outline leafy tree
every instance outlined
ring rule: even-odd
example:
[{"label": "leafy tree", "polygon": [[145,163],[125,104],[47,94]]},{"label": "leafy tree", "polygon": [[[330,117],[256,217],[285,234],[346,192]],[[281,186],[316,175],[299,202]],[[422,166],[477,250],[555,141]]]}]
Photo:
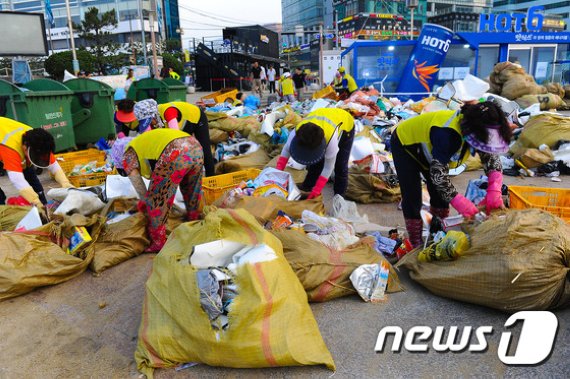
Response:
[{"label": "leafy tree", "polygon": [[[63,51],[65,52],[55,53],[45,60],[45,69],[55,80],[62,80],[64,75],[65,70],[73,73],[72,62],[72,51]],[[81,70],[88,72],[95,72],[97,62],[91,53],[85,50],[77,50],[77,57]]]},{"label": "leafy tree", "polygon": [[175,39],[171,38],[166,40],[165,41],[163,50],[170,53],[180,52],[182,48],[181,40],[179,39]]},{"label": "leafy tree", "polygon": [[111,30],[117,27],[118,23],[115,10],[111,10],[100,14],[98,8],[91,6],[85,14],[84,19],[80,24],[74,24],[74,28],[77,29],[79,37],[89,44],[89,49],[94,55],[99,71],[106,73],[106,66],[108,63],[108,57],[114,55],[118,49],[118,44],[113,42]]},{"label": "leafy tree", "polygon": [[167,52],[163,52],[165,53],[162,53],[163,62],[163,66],[166,67],[170,68],[172,67],[175,72],[182,76],[184,75],[184,69],[183,64],[180,58],[179,59],[179,54],[172,54]]}]

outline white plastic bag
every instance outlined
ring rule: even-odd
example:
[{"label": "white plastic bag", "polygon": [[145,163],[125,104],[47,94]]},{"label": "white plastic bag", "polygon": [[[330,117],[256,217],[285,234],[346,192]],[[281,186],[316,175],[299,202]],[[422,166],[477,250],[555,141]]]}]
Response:
[{"label": "white plastic bag", "polygon": [[17,225],[14,231],[23,231],[32,230],[42,226],[43,225],[37,207],[33,206],[31,209]]},{"label": "white plastic bag", "polygon": [[69,215],[77,213],[88,216],[104,208],[105,205],[94,192],[74,189],[70,189],[66,197],[54,213],[58,215]]}]

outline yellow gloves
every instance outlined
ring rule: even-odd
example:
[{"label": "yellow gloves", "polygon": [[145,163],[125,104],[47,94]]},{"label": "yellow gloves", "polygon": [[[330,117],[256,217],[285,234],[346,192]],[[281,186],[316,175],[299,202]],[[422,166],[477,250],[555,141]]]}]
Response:
[{"label": "yellow gloves", "polygon": [[40,207],[44,207],[40,200],[38,194],[35,192],[31,186],[28,187],[26,187],[19,191],[19,195],[29,202],[33,205]]},{"label": "yellow gloves", "polygon": [[60,184],[62,188],[74,188],[74,187],[69,181],[62,169],[59,169],[59,170],[55,172],[54,177],[55,180]]}]

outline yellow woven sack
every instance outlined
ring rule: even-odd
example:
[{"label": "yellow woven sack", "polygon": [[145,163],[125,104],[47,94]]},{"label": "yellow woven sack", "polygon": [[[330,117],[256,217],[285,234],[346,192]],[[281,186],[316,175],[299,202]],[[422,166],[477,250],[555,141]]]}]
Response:
[{"label": "yellow woven sack", "polygon": [[[254,217],[244,210],[220,210],[209,212],[203,221],[182,224],[171,235],[163,250],[156,256],[152,272],[147,282],[138,342],[135,357],[138,369],[151,378],[154,368],[170,368],[186,362],[199,362],[214,366],[245,368],[308,365],[325,365],[330,369],[335,369],[333,359],[322,339],[302,286],[284,257],[282,246],[279,240],[261,227]],[[201,306],[196,276],[197,269],[188,263],[193,246],[221,239],[229,240],[249,245],[266,244],[274,250],[277,258],[269,261],[239,265],[235,282],[238,291],[228,315],[230,324],[226,330],[219,332],[212,329],[209,318]]]}]

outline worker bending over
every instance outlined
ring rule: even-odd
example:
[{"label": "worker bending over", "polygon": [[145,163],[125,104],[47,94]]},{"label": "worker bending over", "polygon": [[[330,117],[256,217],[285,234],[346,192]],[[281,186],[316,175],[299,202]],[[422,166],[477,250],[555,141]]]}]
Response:
[{"label": "worker bending over", "polygon": [[463,216],[469,218],[478,213],[478,208],[454,188],[448,174],[449,168],[456,168],[478,151],[489,181],[486,197],[480,205],[485,206],[487,212],[504,207],[501,192],[503,178],[501,162],[498,155],[507,152],[512,132],[501,109],[490,101],[482,103],[464,105],[460,111],[446,110],[426,113],[402,122],[397,127],[391,138],[392,152],[402,194],[402,207],[409,238],[414,247],[421,245],[423,223],[420,216],[422,204],[422,180],[420,174],[425,178],[430,196],[431,213],[443,219],[449,215],[450,204]]},{"label": "worker bending over", "polygon": [[[139,210],[145,214],[149,222],[147,228],[148,235],[152,242],[146,252],[159,252],[166,242],[166,223],[168,215],[174,201],[177,188],[179,187],[183,196],[187,214],[186,219],[190,221],[198,219],[201,212],[203,155],[201,146],[195,138],[180,130],[163,128],[148,131],[134,138],[127,147],[124,156],[123,166],[141,200],[139,204]],[[151,180],[147,191],[142,177]]]},{"label": "worker bending over", "polygon": [[347,98],[351,96],[354,92],[358,90],[358,86],[355,80],[351,75],[347,73],[345,67],[342,66],[338,68],[333,84],[335,89],[339,94],[343,98]]},{"label": "worker bending over", "polygon": [[[57,162],[53,153],[55,149],[55,142],[53,136],[43,129],[34,129],[24,124],[8,118],[0,117],[0,158],[11,182],[25,200],[34,205],[41,207],[47,203],[43,188],[36,173],[35,168],[47,168],[57,182],[64,188],[73,187],[60,166]],[[6,204],[6,195],[0,188],[0,204]]]},{"label": "worker bending over", "polygon": [[335,175],[334,186],[334,193],[344,195],[348,185],[348,164],[354,138],[354,120],[351,114],[344,110],[336,108],[323,108],[311,112],[290,134],[277,162],[277,169],[284,170],[290,157],[299,163],[307,166],[308,173],[300,189],[309,193],[309,199],[319,196],[334,170]]}]

